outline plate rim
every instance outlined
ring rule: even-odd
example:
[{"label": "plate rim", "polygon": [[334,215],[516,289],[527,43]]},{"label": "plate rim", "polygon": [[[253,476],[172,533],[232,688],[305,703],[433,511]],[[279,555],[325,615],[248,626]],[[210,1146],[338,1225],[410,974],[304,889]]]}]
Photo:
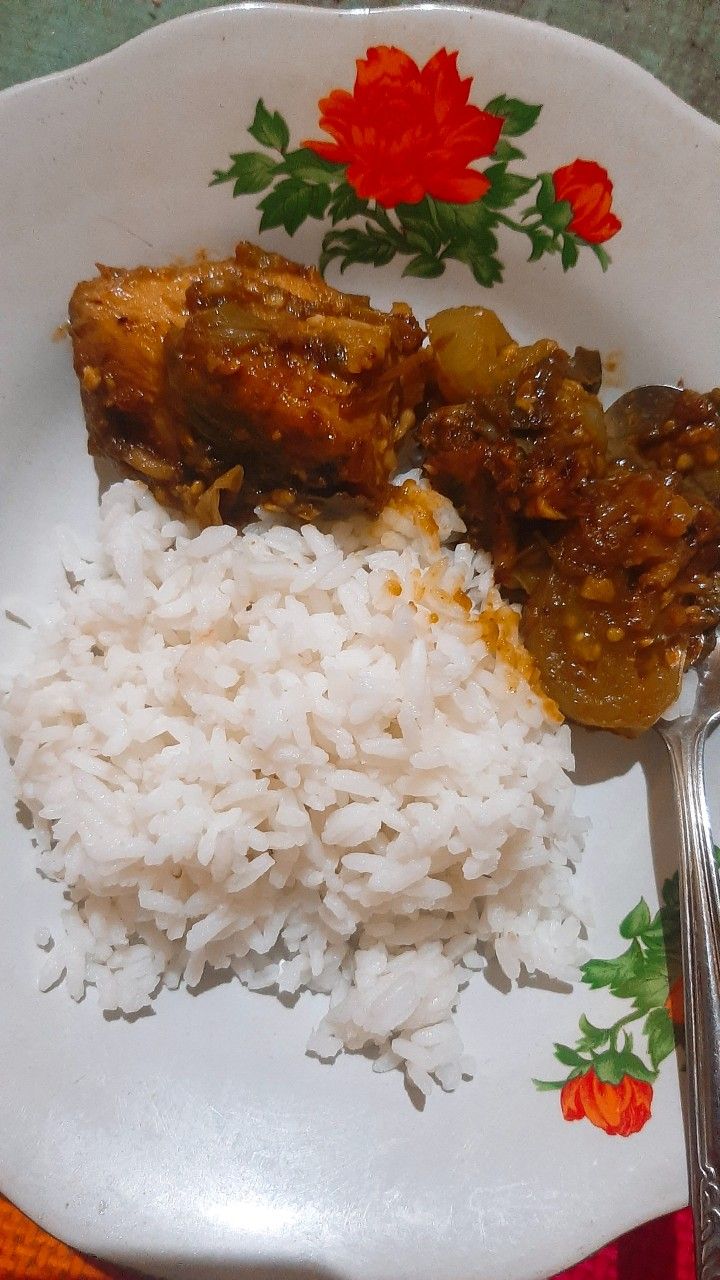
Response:
[{"label": "plate rim", "polygon": [[[433,3],[403,4],[387,9],[370,6],[354,9],[336,10],[320,5],[291,5],[265,0],[247,0],[238,4],[226,4],[177,16],[149,29],[90,59],[45,75],[11,85],[0,92],[0,121],[5,104],[18,98],[61,85],[79,75],[100,72],[132,55],[140,42],[155,43],[159,50],[162,39],[171,38],[178,29],[216,21],[221,18],[241,23],[246,13],[282,13],[285,21],[302,22],[306,15],[330,24],[369,20],[383,27],[386,21],[385,14],[390,14],[389,23],[409,13],[450,14],[464,16],[479,24],[487,23],[499,30],[512,31],[520,24],[524,29],[535,28],[546,39],[552,40],[558,50],[578,49],[601,65],[613,66],[632,81],[631,86],[635,92],[655,95],[656,99],[689,123],[694,130],[702,129],[710,142],[720,146],[720,124],[685,101],[677,93],[632,59],[601,43],[537,20],[468,5]],[[627,1213],[625,1231],[647,1220],[645,1215]],[[592,1250],[598,1248],[606,1239],[604,1232],[591,1243]],[[587,1256],[586,1250],[576,1255],[575,1261]]]},{"label": "plate rim", "polygon": [[697,126],[707,130],[720,146],[720,123],[685,100],[673,89],[634,59],[601,42],[538,19],[488,9],[481,5],[446,3],[424,0],[419,3],[406,2],[388,7],[370,3],[351,9],[334,9],[321,4],[291,3],[281,0],[239,0],[174,16],[123,41],[109,50],[67,67],[9,85],[0,91],[0,111],[4,102],[18,95],[50,86],[99,67],[113,60],[127,56],[127,51],[141,43],[158,43],[176,28],[256,11],[282,13],[292,21],[300,20],[299,16],[307,14],[332,22],[385,21],[387,15],[400,15],[420,12],[464,15],[473,20],[487,22],[500,28],[534,28],[559,44],[578,46],[587,54],[624,68],[646,90],[654,93],[681,114],[688,114]]}]

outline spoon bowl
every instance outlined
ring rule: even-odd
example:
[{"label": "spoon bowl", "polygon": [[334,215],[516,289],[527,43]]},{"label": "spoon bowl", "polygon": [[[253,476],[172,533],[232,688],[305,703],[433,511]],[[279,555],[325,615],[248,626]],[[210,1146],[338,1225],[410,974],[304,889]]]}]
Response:
[{"label": "spoon bowl", "polygon": [[630,434],[647,427],[659,424],[671,417],[679,399],[682,394],[682,388],[659,384],[648,384],[630,390],[619,397],[605,410],[604,417],[609,439],[623,439]]}]

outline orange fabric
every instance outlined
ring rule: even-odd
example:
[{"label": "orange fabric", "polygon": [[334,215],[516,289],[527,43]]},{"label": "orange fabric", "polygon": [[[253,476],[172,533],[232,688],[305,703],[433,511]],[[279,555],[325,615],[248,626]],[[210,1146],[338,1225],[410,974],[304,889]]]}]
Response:
[{"label": "orange fabric", "polygon": [[6,1200],[0,1197],[0,1280],[137,1280],[131,1273],[86,1258],[45,1233]]}]

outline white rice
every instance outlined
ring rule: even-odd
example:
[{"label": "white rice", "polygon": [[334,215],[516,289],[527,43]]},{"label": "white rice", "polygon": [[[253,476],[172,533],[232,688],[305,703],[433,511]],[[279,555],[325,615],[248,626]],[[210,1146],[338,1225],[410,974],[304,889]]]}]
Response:
[{"label": "white rice", "polygon": [[376,1070],[399,1066],[423,1093],[436,1081],[449,1090],[473,1070],[454,1021],[459,991],[490,948],[513,981],[524,968],[571,980],[582,955],[571,868],[581,852],[583,825],[572,813],[570,730],[549,718],[546,705],[496,652],[458,592],[467,592],[477,610],[499,607],[488,559],[459,540],[463,526],[450,504],[429,494],[440,537],[400,499],[375,523],[357,518],[320,528],[261,519],[240,533],[226,526],[199,531],[169,516],[138,482],[115,484],[102,499],[98,545],[81,555],[66,538],[60,548],[65,572],[53,616],[31,632],[31,651],[2,692],[2,728],[21,800],[34,816],[40,870],[63,886],[67,902],[60,921],[36,935],[46,950],[40,981],[46,990],[62,979],[75,1000],[94,984],[102,1009],[138,1012],[164,986],[197,986],[205,970],[231,967],[249,988],[285,993],[307,988],[329,997],[307,1049],[326,1060],[348,1049],[376,1048]]}]

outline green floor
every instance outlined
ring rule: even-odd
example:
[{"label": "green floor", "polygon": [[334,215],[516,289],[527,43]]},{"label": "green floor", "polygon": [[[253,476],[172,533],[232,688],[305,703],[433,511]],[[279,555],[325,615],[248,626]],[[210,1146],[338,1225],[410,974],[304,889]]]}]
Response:
[{"label": "green floor", "polygon": [[[602,42],[635,59],[704,113],[720,121],[720,0],[485,0],[484,7],[545,21]],[[0,0],[0,87],[57,70],[88,59],[157,24],[189,11],[213,7],[210,0]],[[329,0],[333,7],[354,7],[354,0]]]}]

